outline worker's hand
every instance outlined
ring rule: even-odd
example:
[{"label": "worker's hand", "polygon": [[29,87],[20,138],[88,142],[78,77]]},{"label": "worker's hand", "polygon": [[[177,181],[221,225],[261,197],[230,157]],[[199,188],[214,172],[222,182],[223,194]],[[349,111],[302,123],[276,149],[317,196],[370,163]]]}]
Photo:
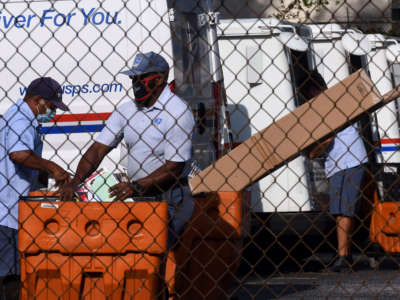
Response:
[{"label": "worker's hand", "polygon": [[59,166],[55,164],[54,165],[53,169],[52,167],[52,172],[51,172],[56,182],[56,186],[60,187],[61,186],[66,184],[70,182],[71,180],[70,174],[64,170],[64,169]]},{"label": "worker's hand", "polygon": [[334,138],[329,138],[320,143],[311,150],[308,155],[310,159],[313,159],[322,156],[326,151],[333,139]]},{"label": "worker's hand", "polygon": [[109,188],[110,196],[113,197],[117,197],[113,200],[116,201],[122,201],[128,198],[139,195],[138,191],[135,189],[133,184],[131,183],[123,182],[113,186]]},{"label": "worker's hand", "polygon": [[311,150],[308,155],[308,156],[310,159],[314,159],[320,157],[323,153],[322,149],[318,146],[317,146]]},{"label": "worker's hand", "polygon": [[56,192],[60,194],[60,200],[63,201],[72,201],[74,197],[75,192],[79,184],[73,181],[70,182],[60,187],[58,191]]}]

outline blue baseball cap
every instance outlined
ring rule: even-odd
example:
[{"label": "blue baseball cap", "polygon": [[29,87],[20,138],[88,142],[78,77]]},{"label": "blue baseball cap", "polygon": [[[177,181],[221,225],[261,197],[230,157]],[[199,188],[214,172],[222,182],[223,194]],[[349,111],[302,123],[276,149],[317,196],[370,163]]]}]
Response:
[{"label": "blue baseball cap", "polygon": [[60,84],[56,81],[50,77],[41,77],[36,79],[31,82],[27,89],[26,94],[30,96],[35,96],[37,95],[51,102],[58,108],[64,111],[68,111],[69,109],[62,101],[62,90]]},{"label": "blue baseball cap", "polygon": [[169,71],[169,66],[166,60],[160,55],[153,52],[146,53],[141,53],[137,54],[134,60],[133,65],[131,69],[121,73],[130,76],[136,76],[145,74],[150,73],[161,73]]}]

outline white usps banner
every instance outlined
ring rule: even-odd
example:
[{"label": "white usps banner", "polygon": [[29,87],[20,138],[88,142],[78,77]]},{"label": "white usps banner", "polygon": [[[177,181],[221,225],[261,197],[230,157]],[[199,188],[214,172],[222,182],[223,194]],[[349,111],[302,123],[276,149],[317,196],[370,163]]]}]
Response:
[{"label": "white usps banner", "polygon": [[[1,102],[0,115],[6,111],[9,106],[25,96],[26,88],[33,79],[42,76],[51,76],[63,86],[63,100],[72,110],[58,117],[56,123],[44,124],[45,142],[44,156],[52,159],[71,170],[75,171],[77,160],[91,143],[95,133],[100,131],[105,121],[117,105],[132,99],[131,82],[128,77],[119,73],[132,66],[134,56],[139,52],[153,51],[162,54],[172,66],[172,50],[167,5],[165,0],[134,0],[130,1],[114,0],[98,0],[67,1],[8,1],[0,3],[0,96]],[[114,154],[107,168],[112,171],[120,159],[119,154]]]},{"label": "white usps banner", "polygon": [[[0,49],[1,67],[0,76],[2,84],[0,98],[13,102],[23,96],[24,90],[31,80],[39,76],[52,76],[63,85],[64,98],[67,104],[71,105],[72,111],[109,111],[109,102],[118,103],[126,97],[126,90],[130,89],[130,80],[118,74],[132,64],[134,56],[139,52],[154,51],[163,54],[172,63],[168,17],[166,1],[127,1],[111,0],[101,1],[88,0],[84,1],[59,1],[55,2],[45,1],[6,2],[0,8]],[[2,105],[0,113],[4,112],[8,105]]]}]

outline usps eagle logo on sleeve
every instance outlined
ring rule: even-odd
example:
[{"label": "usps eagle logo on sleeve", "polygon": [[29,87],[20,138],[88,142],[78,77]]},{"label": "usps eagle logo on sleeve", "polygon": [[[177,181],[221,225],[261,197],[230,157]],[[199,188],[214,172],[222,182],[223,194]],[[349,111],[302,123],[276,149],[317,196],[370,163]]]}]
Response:
[{"label": "usps eagle logo on sleeve", "polygon": [[157,118],[154,120],[154,124],[159,125],[161,124],[162,120],[162,118]]},{"label": "usps eagle logo on sleeve", "polygon": [[135,58],[133,65],[133,67],[135,67],[139,66],[142,60],[142,58],[143,57],[139,56]]}]

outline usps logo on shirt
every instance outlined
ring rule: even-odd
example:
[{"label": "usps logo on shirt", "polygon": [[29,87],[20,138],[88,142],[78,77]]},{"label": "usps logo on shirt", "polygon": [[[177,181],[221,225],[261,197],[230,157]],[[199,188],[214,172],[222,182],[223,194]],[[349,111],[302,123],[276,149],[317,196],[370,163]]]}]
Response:
[{"label": "usps logo on shirt", "polygon": [[161,124],[162,120],[162,118],[157,118],[154,120],[154,124],[159,125]]}]

